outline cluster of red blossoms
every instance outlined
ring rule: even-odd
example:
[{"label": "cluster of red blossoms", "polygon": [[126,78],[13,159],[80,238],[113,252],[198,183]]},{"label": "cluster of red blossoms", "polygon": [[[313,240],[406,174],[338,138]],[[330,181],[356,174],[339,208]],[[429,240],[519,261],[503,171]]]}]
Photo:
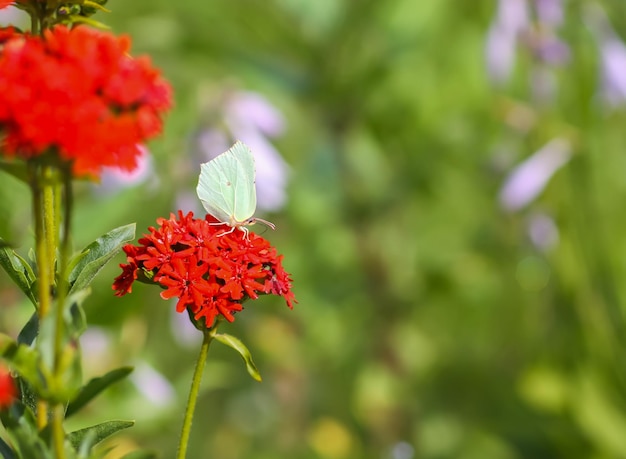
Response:
[{"label": "cluster of red blossoms", "polygon": [[194,219],[191,212],[186,215],[179,211],[178,218],[172,214],[169,219],[158,219],[159,228],[149,227],[149,234],[138,240],[140,246],[126,245],[123,249],[127,256],[128,264],[120,264],[124,272],[114,280],[113,288],[118,296],[130,293],[135,280],[150,281],[159,284],[166,289],[160,294],[163,299],[178,298],[177,312],[188,311],[198,323],[203,319],[207,328],[212,327],[219,314],[232,323],[234,313],[243,309],[242,304],[246,299],[256,299],[261,294],[282,295],[290,309],[296,301],[291,288],[291,276],[282,268],[282,258],[267,240],[253,233],[247,233],[221,224],[208,214],[205,219]]},{"label": "cluster of red blossoms", "polygon": [[171,106],[171,87],[151,65],[147,57],[133,58],[128,54],[130,43],[128,37],[117,37],[109,33],[81,26],[70,29],[64,26],[57,26],[40,36],[17,33],[12,29],[0,29],[0,120],[1,154],[26,160],[32,158],[52,154],[64,162],[71,163],[76,176],[98,176],[103,166],[110,166],[132,172],[141,153],[141,143],[161,132],[162,127],[161,114]]}]

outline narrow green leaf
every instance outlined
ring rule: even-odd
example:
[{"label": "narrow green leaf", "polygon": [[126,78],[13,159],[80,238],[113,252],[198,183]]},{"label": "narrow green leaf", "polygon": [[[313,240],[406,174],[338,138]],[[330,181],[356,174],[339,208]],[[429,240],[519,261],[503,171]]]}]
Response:
[{"label": "narrow green leaf", "polygon": [[87,435],[95,435],[95,438],[93,442],[94,445],[100,442],[110,436],[119,431],[133,426],[135,421],[128,421],[116,420],[114,421],[108,421],[75,431],[68,434],[68,439],[75,448],[79,448],[79,447]]},{"label": "narrow green leaf", "polygon": [[39,399],[37,395],[34,391],[31,385],[22,376],[18,376],[17,380],[19,389],[20,398],[22,403],[26,406],[31,409],[32,412],[36,412]]},{"label": "narrow green leaf", "polygon": [[15,453],[14,452],[6,442],[1,438],[0,439],[0,455],[1,453],[3,459],[16,459]]},{"label": "narrow green leaf", "polygon": [[[29,263],[10,248],[3,245],[0,249],[0,266],[6,271],[9,276],[15,283],[26,295],[35,306],[37,305],[36,293],[32,287],[36,279],[33,270]],[[0,242],[3,242],[1,238],[0,237]]]},{"label": "narrow green leaf", "polygon": [[86,247],[84,250],[79,253],[74,255],[73,256],[69,261],[66,270],[70,273],[69,280],[70,284],[74,279],[72,281],[72,276],[75,271],[76,266],[89,254],[89,252]]},{"label": "narrow green leaf", "polygon": [[31,317],[27,322],[19,333],[17,339],[17,343],[22,344],[31,345],[34,341],[38,333],[39,325],[39,321],[37,312],[34,312]]},{"label": "narrow green leaf", "polygon": [[117,228],[102,236],[88,246],[77,256],[81,259],[74,263],[70,262],[74,267],[69,274],[70,292],[86,289],[98,273],[115,254],[127,243],[133,240],[135,236],[135,223]]},{"label": "narrow green leaf", "polygon": [[251,353],[241,340],[229,334],[225,334],[215,333],[213,336],[215,339],[238,352],[243,359],[246,365],[246,368],[250,376],[257,381],[261,382],[262,378],[252,359]]},{"label": "narrow green leaf", "polygon": [[95,445],[96,435],[95,431],[92,430],[85,435],[82,440],[80,444],[76,449],[78,450],[79,457],[88,457],[94,445]]},{"label": "narrow green leaf", "polygon": [[82,387],[80,391],[76,396],[69,404],[66,411],[66,418],[77,412],[110,385],[124,378],[133,371],[133,367],[122,367],[111,371],[100,377],[94,378]]},{"label": "narrow green leaf", "polygon": [[73,339],[77,339],[87,330],[87,322],[86,315],[82,306],[82,304],[86,298],[91,292],[89,288],[84,290],[78,291],[72,294],[68,299],[71,303],[68,311],[66,311],[65,319],[67,323],[69,336]]}]

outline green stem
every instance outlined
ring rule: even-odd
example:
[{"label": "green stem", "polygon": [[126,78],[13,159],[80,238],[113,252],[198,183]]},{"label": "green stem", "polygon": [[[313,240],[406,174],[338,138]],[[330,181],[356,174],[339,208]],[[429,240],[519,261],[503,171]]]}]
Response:
[{"label": "green stem", "polygon": [[58,404],[53,408],[52,427],[53,442],[55,453],[55,459],[63,459],[66,457],[65,454],[64,441],[65,443],[65,434],[63,429],[64,413],[64,408],[62,404]]},{"label": "green stem", "polygon": [[[29,165],[30,184],[33,196],[33,207],[35,226],[35,248],[38,271],[38,312],[40,325],[52,310],[53,291],[55,280],[55,261],[58,242],[60,206],[59,198],[60,190],[60,182],[59,171],[54,166],[38,164],[34,162]],[[63,424],[64,416],[62,405],[56,404],[52,410],[51,426],[56,459],[65,459]],[[49,404],[44,400],[39,399],[37,403],[37,425],[40,430],[46,427],[49,421],[48,416]],[[58,303],[56,319],[62,315],[62,305]],[[63,331],[57,327],[56,332],[58,337]],[[55,356],[61,353],[55,348]],[[57,378],[55,361],[54,374]]]},{"label": "green stem", "polygon": [[[50,229],[46,227],[48,220],[46,217],[46,208],[47,201],[45,197],[47,193],[47,185],[45,177],[46,173],[44,168],[34,162],[29,165],[29,178],[33,199],[33,207],[35,230],[35,249],[38,271],[38,314],[40,323],[50,310],[51,306],[51,293],[52,281],[51,275],[52,269],[49,267],[54,263],[50,259],[50,253],[48,239],[50,233]],[[46,402],[42,400],[38,400],[37,405],[37,425],[40,430],[46,426],[48,421],[48,406]]]},{"label": "green stem", "polygon": [[215,330],[203,332],[204,337],[194,372],[188,400],[177,454],[176,459],[185,459],[187,450],[188,442],[190,434],[193,416],[196,404],[203,372],[205,365],[210,344],[213,338]]},{"label": "green stem", "polygon": [[[67,294],[69,287],[67,284],[67,269],[70,253],[70,244],[71,220],[73,201],[71,178],[71,170],[66,168],[62,172],[62,188],[64,213],[62,239],[59,252],[58,273],[56,320],[55,325],[54,354],[54,371],[57,378],[60,378],[61,364],[63,350],[64,326],[65,328],[64,315]],[[60,214],[60,207],[61,199],[59,199],[61,185],[57,189],[57,221]]]},{"label": "green stem", "polygon": [[[58,247],[59,235],[59,223],[61,212],[61,193],[63,197],[63,205],[64,213],[61,243],[59,251],[57,291],[57,301],[55,321],[54,352],[54,366],[53,370],[54,378],[58,381],[62,380],[64,371],[62,365],[65,330],[64,312],[68,289],[67,280],[67,269],[70,252],[71,214],[72,216],[73,197],[71,179],[71,168],[66,167],[61,170],[61,180],[55,180],[54,207],[55,211],[54,220],[56,230],[54,234]],[[57,459],[65,459],[65,434],[63,429],[64,415],[64,409],[62,404],[56,404],[54,408],[52,422],[54,448]]]},{"label": "green stem", "polygon": [[53,265],[54,261],[50,258],[54,251],[50,249],[50,242],[48,239],[52,231],[49,225],[50,221],[47,217],[54,209],[50,207],[51,203],[49,197],[51,192],[49,183],[46,179],[46,167],[42,167],[36,164],[31,164],[30,171],[30,183],[33,196],[33,206],[35,229],[35,252],[37,261],[38,273],[38,312],[40,320],[44,318],[49,312],[51,305],[51,294]]},{"label": "green stem", "polygon": [[31,20],[31,34],[35,36],[39,34],[40,29],[39,24],[39,19],[35,13],[31,11],[29,11],[30,16]]}]

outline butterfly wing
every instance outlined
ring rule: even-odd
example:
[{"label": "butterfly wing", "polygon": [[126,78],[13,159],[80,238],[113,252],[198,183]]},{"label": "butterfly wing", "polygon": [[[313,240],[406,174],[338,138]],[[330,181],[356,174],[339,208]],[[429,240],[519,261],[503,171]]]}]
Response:
[{"label": "butterfly wing", "polygon": [[197,193],[206,211],[222,222],[236,226],[243,224],[254,215],[256,207],[255,170],[253,154],[247,146],[238,141],[227,151],[208,162],[201,165],[201,171],[197,189]]}]

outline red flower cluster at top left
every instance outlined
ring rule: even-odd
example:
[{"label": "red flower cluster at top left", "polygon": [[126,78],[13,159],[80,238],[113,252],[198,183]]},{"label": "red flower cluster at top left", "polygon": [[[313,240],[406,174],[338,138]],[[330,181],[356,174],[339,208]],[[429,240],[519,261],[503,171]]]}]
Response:
[{"label": "red flower cluster at top left", "polygon": [[151,65],[147,57],[133,58],[128,55],[130,39],[81,26],[70,29],[64,26],[57,26],[40,36],[17,34],[11,29],[0,29],[0,135],[3,139],[0,151],[1,155],[26,159],[49,155],[71,165],[74,175],[98,176],[102,167],[108,166],[132,172],[141,153],[140,144],[160,133],[162,126],[161,115],[171,106],[171,90],[169,85]]}]

